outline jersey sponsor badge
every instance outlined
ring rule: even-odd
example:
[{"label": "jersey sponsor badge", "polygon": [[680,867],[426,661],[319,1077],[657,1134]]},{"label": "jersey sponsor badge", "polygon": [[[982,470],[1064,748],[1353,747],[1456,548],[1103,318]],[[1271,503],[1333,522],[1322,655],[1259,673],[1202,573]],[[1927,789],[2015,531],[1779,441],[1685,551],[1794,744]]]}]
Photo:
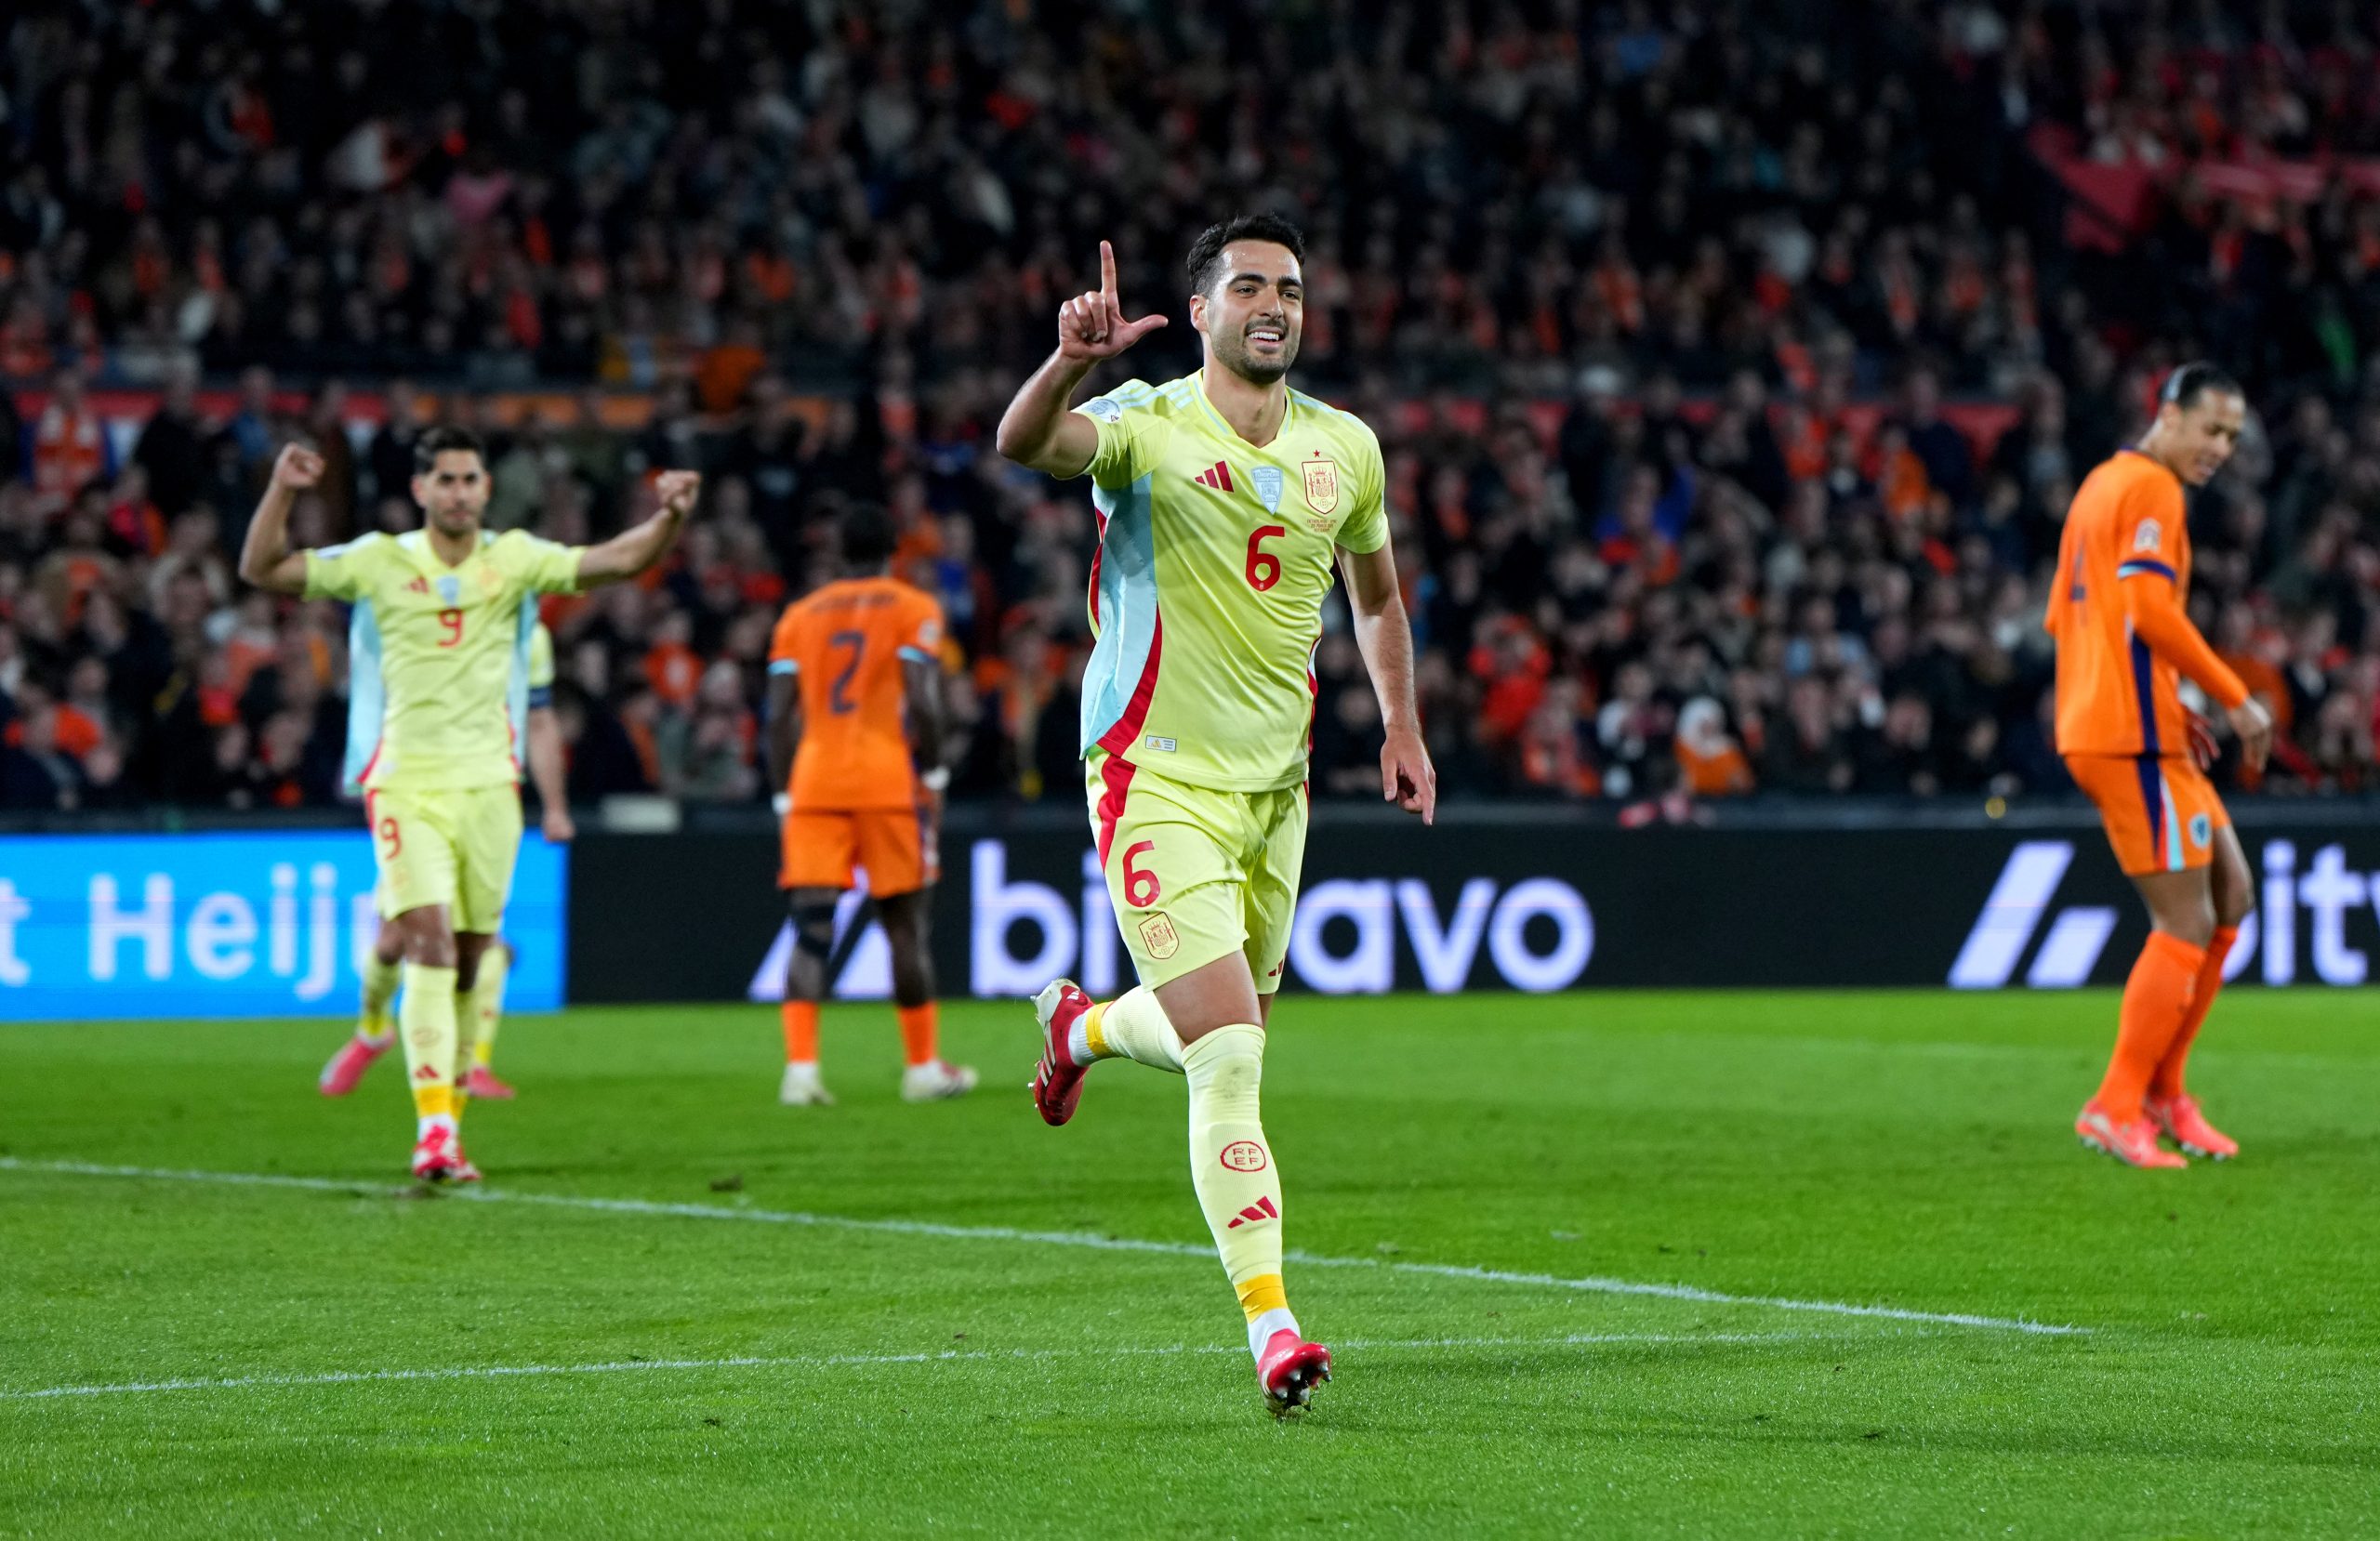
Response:
[{"label": "jersey sponsor badge", "polygon": [[1257,466],[1250,470],[1250,480],[1260,500],[1268,513],[1277,512],[1285,484],[1285,475],[1279,468],[1268,466]]},{"label": "jersey sponsor badge", "polygon": [[1340,495],[1337,466],[1328,457],[1317,456],[1302,463],[1304,495],[1309,506],[1316,515],[1329,515],[1336,509]]},{"label": "jersey sponsor badge", "polygon": [[1178,742],[1175,738],[1152,735],[1144,738],[1144,746],[1154,751],[1168,753],[1172,753],[1178,750]]},{"label": "jersey sponsor badge", "polygon": [[2132,548],[2136,552],[2156,551],[2162,544],[2162,524],[2154,517],[2143,520],[2137,527]]},{"label": "jersey sponsor badge", "polygon": [[1085,403],[1080,410],[1098,420],[1111,425],[1119,421],[1123,412],[1122,407],[1112,400],[1103,397]]},{"label": "jersey sponsor badge", "polygon": [[435,585],[441,604],[450,608],[459,605],[461,595],[460,578],[451,574],[438,576]]},{"label": "jersey sponsor badge", "polygon": [[1170,958],[1180,950],[1180,938],[1169,916],[1162,912],[1157,912],[1140,922],[1138,929],[1150,958],[1156,961],[1163,961]]},{"label": "jersey sponsor badge", "polygon": [[2191,817],[2188,828],[2188,836],[2192,846],[2203,848],[2210,844],[2212,829],[2210,815],[2201,812]]}]

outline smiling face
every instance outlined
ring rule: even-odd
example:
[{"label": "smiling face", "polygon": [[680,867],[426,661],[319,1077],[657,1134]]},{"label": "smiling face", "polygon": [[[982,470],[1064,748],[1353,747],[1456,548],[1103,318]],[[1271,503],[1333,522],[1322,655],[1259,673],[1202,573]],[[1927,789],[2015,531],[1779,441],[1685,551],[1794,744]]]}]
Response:
[{"label": "smiling face", "polygon": [[1268,386],[1283,378],[1295,359],[1302,335],[1303,290],[1300,261],[1287,247],[1272,242],[1247,240],[1225,245],[1217,263],[1218,276],[1206,293],[1192,296],[1190,309],[1193,326],[1205,336],[1209,365],[1220,365],[1255,385]]}]

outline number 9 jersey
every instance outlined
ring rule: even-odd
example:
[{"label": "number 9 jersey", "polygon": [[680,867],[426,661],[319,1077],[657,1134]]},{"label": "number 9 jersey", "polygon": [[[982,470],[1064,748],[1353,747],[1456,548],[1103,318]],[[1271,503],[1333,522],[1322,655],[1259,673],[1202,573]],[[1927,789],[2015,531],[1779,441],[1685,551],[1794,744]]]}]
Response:
[{"label": "number 9 jersey", "polygon": [[364,791],[442,792],[515,784],[520,774],[514,719],[515,681],[523,680],[537,616],[530,594],[575,591],[581,550],[516,532],[487,533],[462,563],[450,567],[432,550],[423,531],[392,536],[381,533],[306,553],[305,598],[339,599],[358,606],[357,636],[374,656],[350,659],[350,678],[359,692],[377,688],[378,745],[357,779]]},{"label": "number 9 jersey", "polygon": [[1102,534],[1090,582],[1090,613],[1097,640],[1083,683],[1081,744],[1189,785],[1250,794],[1295,787],[1304,781],[1315,703],[1312,652],[1321,635],[1320,611],[1335,574],[1334,546],[1366,554],[1387,542],[1383,466],[1376,437],[1361,420],[1294,390],[1275,440],[1261,449],[1238,436],[1206,398],[1202,372],[1157,386],[1132,380],[1074,409],[1097,424],[1100,442],[1089,468]]}]

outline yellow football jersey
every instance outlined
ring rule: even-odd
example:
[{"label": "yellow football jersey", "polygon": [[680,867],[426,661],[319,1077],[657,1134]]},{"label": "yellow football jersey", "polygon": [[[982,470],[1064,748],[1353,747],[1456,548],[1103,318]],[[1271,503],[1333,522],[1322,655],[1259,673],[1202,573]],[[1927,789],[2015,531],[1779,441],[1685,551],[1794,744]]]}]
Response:
[{"label": "yellow football jersey", "polygon": [[1081,744],[1190,784],[1228,791],[1263,791],[1295,785],[1305,777],[1316,691],[1311,666],[1339,546],[1362,554],[1385,545],[1384,470],[1376,435],[1355,416],[1294,390],[1279,433],[1262,449],[1240,438],[1205,396],[1203,372],[1156,386],[1134,380],[1075,408],[1098,425],[1100,444],[1089,468],[1102,531],[1089,586],[1095,647],[1083,681]]},{"label": "yellow football jersey", "polygon": [[351,626],[350,752],[370,745],[350,780],[364,788],[398,787],[414,791],[469,788],[517,781],[520,724],[532,689],[532,652],[538,627],[534,594],[575,591],[581,551],[519,532],[487,533],[465,561],[450,568],[431,550],[425,532],[392,536],[378,533],[306,553],[306,597],[343,599],[358,606]]}]

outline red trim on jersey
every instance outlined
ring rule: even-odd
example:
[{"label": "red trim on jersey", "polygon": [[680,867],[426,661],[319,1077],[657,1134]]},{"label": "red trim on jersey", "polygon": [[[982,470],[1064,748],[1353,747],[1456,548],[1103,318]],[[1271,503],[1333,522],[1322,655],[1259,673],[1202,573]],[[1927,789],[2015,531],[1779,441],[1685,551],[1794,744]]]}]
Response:
[{"label": "red trim on jersey", "polygon": [[1309,665],[1306,675],[1311,698],[1307,748],[1310,757],[1313,752],[1316,724],[1318,717],[1319,692],[1318,679],[1313,669],[1313,660],[1322,636],[1318,634],[1309,650]]},{"label": "red trim on jersey", "polygon": [[1110,756],[1103,764],[1101,772],[1104,790],[1096,810],[1097,848],[1103,870],[1107,863],[1117,824],[1124,810],[1135,768],[1130,762]]},{"label": "red trim on jersey", "polygon": [[1104,543],[1095,547],[1090,566],[1088,589],[1090,615],[1095,628],[1100,622],[1099,584]]},{"label": "red trim on jersey", "polygon": [[1126,754],[1135,746],[1146,719],[1157,680],[1163,640],[1162,613],[1156,620],[1149,653],[1141,678],[1121,717],[1097,743],[1114,757]]}]

